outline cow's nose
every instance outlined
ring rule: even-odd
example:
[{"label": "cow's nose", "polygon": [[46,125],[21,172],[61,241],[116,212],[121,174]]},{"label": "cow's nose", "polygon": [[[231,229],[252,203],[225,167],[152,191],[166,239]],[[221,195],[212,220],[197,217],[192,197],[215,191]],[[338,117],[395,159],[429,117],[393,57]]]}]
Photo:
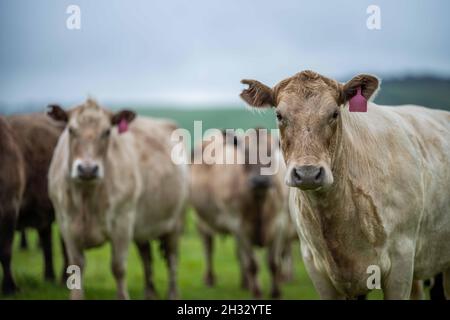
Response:
[{"label": "cow's nose", "polygon": [[90,164],[78,164],[77,169],[79,178],[85,180],[90,180],[95,178],[98,176],[99,166],[96,164],[88,165]]},{"label": "cow's nose", "polygon": [[307,165],[302,166],[294,167],[291,172],[292,186],[298,187],[298,188],[306,190],[311,189],[315,189],[323,185],[325,176],[324,172],[325,172],[324,168],[321,166]]}]

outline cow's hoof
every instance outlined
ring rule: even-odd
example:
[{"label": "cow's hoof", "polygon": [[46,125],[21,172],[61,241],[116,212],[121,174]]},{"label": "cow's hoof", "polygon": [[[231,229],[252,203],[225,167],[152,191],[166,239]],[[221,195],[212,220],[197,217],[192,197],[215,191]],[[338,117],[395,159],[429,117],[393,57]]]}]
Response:
[{"label": "cow's hoof", "polygon": [[157,295],[156,291],[152,288],[148,288],[146,289],[145,290],[145,299],[148,300],[153,300],[157,299]]},{"label": "cow's hoof", "polygon": [[70,299],[73,300],[83,300],[84,298],[84,294],[82,290],[81,290],[73,289],[75,290],[71,290],[70,295]]},{"label": "cow's hoof", "polygon": [[168,295],[168,299],[171,300],[177,300],[179,299],[179,295],[178,295],[177,291],[170,291]]},{"label": "cow's hoof", "polygon": [[205,275],[204,281],[206,285],[206,286],[211,287],[215,286],[216,282],[215,276],[211,273],[209,273]]},{"label": "cow's hoof", "polygon": [[128,292],[118,292],[117,297],[118,300],[130,300],[130,298]]},{"label": "cow's hoof", "polygon": [[249,288],[249,284],[247,280],[243,279],[242,281],[241,279],[241,285],[240,283],[241,289],[246,290],[250,289]]},{"label": "cow's hoof", "polygon": [[19,290],[15,283],[6,283],[8,284],[3,284],[2,289],[3,296],[4,295],[12,295],[18,292]]},{"label": "cow's hoof", "polygon": [[273,289],[271,293],[271,298],[274,299],[280,299],[281,297],[281,291],[278,289]]},{"label": "cow's hoof", "polygon": [[45,274],[45,281],[51,282],[55,282],[56,278],[54,273],[52,272],[47,274]]},{"label": "cow's hoof", "polygon": [[254,299],[261,299],[262,297],[262,293],[260,288],[255,288],[253,291],[253,295]]}]

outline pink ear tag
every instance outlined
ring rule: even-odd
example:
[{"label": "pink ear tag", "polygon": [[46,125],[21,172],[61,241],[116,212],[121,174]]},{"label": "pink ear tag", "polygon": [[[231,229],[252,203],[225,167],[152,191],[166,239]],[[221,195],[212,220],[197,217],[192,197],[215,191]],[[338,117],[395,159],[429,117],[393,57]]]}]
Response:
[{"label": "pink ear tag", "polygon": [[349,100],[349,111],[352,112],[367,112],[367,100],[361,93],[361,89],[359,86],[357,89],[357,94]]},{"label": "pink ear tag", "polygon": [[126,119],[122,118],[119,123],[118,126],[118,130],[119,134],[125,133],[128,129],[128,123]]}]

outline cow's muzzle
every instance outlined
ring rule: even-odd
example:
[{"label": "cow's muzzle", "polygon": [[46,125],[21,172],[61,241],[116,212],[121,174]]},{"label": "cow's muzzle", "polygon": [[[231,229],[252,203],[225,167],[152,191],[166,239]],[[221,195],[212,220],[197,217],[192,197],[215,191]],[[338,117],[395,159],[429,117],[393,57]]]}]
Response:
[{"label": "cow's muzzle", "polygon": [[287,179],[288,186],[299,188],[303,190],[312,190],[317,189],[324,186],[326,181],[326,175],[325,168],[321,166],[309,165],[305,165],[301,166],[294,166],[291,170],[289,174],[289,179]]},{"label": "cow's muzzle", "polygon": [[99,166],[96,164],[78,164],[77,167],[77,176],[80,180],[84,180],[88,181],[96,179],[99,177]]}]

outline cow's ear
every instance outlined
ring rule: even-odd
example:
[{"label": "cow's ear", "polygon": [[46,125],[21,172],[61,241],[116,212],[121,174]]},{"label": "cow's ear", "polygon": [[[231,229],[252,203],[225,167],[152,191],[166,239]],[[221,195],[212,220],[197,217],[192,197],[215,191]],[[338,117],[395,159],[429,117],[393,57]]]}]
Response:
[{"label": "cow's ear", "polygon": [[354,77],[349,81],[343,85],[342,92],[342,103],[348,102],[352,97],[356,95],[358,88],[361,88],[361,93],[368,101],[374,98],[378,89],[379,89],[380,80],[376,77],[372,75],[366,74],[361,74]]},{"label": "cow's ear", "polygon": [[248,104],[253,107],[263,108],[266,107],[271,107],[275,106],[273,90],[267,86],[258,81],[254,80],[249,80],[245,79],[240,81],[242,82],[240,83],[248,85],[248,88],[243,90],[239,96]]},{"label": "cow's ear", "polygon": [[51,104],[47,106],[48,109],[47,114],[48,116],[57,121],[66,122],[67,124],[69,117],[69,116],[68,112],[64,110],[61,106],[55,104]]},{"label": "cow's ear", "polygon": [[111,120],[111,124],[114,125],[119,125],[122,121],[126,121],[128,123],[132,122],[135,118],[136,117],[136,113],[130,110],[122,110],[112,115]]}]

